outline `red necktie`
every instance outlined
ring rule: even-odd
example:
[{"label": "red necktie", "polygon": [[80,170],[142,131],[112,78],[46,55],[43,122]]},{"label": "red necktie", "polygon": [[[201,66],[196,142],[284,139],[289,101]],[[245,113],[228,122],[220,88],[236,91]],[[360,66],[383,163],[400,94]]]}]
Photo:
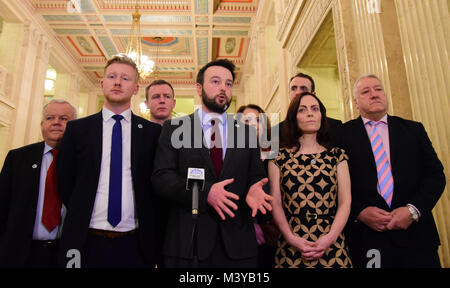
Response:
[{"label": "red necktie", "polygon": [[217,178],[218,177],[219,177],[223,164],[222,151],[221,135],[220,133],[219,126],[214,124],[216,124],[216,120],[212,119],[211,122],[212,126],[211,137],[210,155],[213,163]]},{"label": "red necktie", "polygon": [[61,202],[59,196],[57,192],[57,182],[56,163],[56,159],[58,154],[58,150],[54,149],[50,150],[53,156],[53,160],[48,169],[46,179],[45,186],[44,203],[43,208],[42,223],[50,233],[56,227],[60,224],[61,212]]}]

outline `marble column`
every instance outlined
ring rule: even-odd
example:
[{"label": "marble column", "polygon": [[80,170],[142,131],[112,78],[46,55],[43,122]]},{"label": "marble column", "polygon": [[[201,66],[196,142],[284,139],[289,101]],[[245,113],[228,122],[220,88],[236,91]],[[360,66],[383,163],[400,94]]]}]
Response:
[{"label": "marble column", "polygon": [[20,49],[15,77],[15,86],[13,90],[16,106],[15,116],[12,124],[11,147],[14,148],[22,146],[26,144],[31,144],[26,142],[27,137],[26,136],[30,108],[32,91],[36,71],[35,67],[38,54],[39,42],[41,36],[37,28],[32,24],[25,24],[23,27],[23,36],[21,40],[22,42]]},{"label": "marble column", "polygon": [[88,103],[87,112],[87,116],[90,115],[97,113],[99,111],[98,102],[98,92],[96,91],[91,91],[89,92],[88,93]]},{"label": "marble column", "polygon": [[50,48],[48,40],[45,36],[41,35],[40,37],[35,66],[34,69],[33,84],[30,97],[27,124],[25,135],[25,143],[31,143],[36,142],[42,138],[41,133],[40,123],[42,119],[42,110],[44,103],[44,97],[45,89],[44,85],[46,77],[46,73],[48,66],[50,52]]},{"label": "marble column", "polygon": [[407,82],[407,87],[410,97],[412,114],[412,118],[423,123],[438,155],[444,166],[447,182],[445,190],[433,211],[437,223],[441,241],[440,251],[441,263],[446,268],[450,268],[450,222],[448,214],[450,210],[450,127],[448,119],[450,112],[450,61],[448,56],[450,52],[450,43],[449,39],[450,31],[449,2],[445,0],[422,1],[418,0],[394,0],[395,7],[398,18],[399,32],[401,39]]},{"label": "marble column", "polygon": [[54,99],[63,99],[71,103],[74,107],[78,109],[81,77],[75,73],[66,73],[57,71],[57,77],[55,83],[55,92]]}]

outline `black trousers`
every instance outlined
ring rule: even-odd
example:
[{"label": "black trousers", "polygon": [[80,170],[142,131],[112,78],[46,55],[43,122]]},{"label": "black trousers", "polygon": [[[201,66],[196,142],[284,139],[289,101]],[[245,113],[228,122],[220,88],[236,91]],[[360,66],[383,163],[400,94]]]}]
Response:
[{"label": "black trousers", "polygon": [[164,267],[167,268],[257,268],[257,256],[248,258],[240,259],[233,259],[229,257],[223,244],[222,238],[220,236],[220,232],[216,237],[216,242],[212,252],[209,257],[203,260],[199,260],[198,263],[194,263],[194,260],[168,256],[164,256]]},{"label": "black trousers", "polygon": [[[379,269],[380,268],[441,268],[439,256],[437,251],[438,247],[412,248],[392,246],[385,245],[385,246],[366,248],[361,247],[350,249],[350,256],[355,268],[378,268],[378,267],[374,266],[375,260],[379,260]],[[378,255],[380,259],[375,259]]]},{"label": "black trousers", "polygon": [[127,235],[122,237],[112,238],[108,238],[88,233],[86,244],[81,256],[81,268],[141,268],[146,267],[142,254],[139,247],[138,234]]},{"label": "black trousers", "polygon": [[58,268],[57,261],[59,243],[59,240],[47,241],[36,240],[32,240],[29,255],[24,267],[31,268]]}]

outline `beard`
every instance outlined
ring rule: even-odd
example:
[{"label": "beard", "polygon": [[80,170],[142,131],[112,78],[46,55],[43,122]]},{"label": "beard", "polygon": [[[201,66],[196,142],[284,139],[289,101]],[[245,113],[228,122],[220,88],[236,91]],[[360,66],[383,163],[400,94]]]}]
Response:
[{"label": "beard", "polygon": [[212,98],[211,99],[202,87],[202,101],[205,106],[211,111],[220,114],[224,113],[229,107],[231,103],[231,99],[228,99],[225,94],[225,97],[226,101],[222,104],[219,103],[215,100],[220,96],[218,95],[217,95]]}]

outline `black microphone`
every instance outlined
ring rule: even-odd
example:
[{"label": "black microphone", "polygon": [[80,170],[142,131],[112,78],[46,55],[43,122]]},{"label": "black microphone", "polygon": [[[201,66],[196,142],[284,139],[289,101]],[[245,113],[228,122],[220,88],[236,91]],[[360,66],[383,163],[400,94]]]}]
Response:
[{"label": "black microphone", "polygon": [[199,203],[199,193],[203,190],[204,186],[205,178],[205,170],[203,167],[203,162],[201,157],[197,155],[194,155],[191,160],[189,165],[194,168],[188,168],[187,177],[186,190],[192,190],[192,215],[195,219],[198,215]]}]

